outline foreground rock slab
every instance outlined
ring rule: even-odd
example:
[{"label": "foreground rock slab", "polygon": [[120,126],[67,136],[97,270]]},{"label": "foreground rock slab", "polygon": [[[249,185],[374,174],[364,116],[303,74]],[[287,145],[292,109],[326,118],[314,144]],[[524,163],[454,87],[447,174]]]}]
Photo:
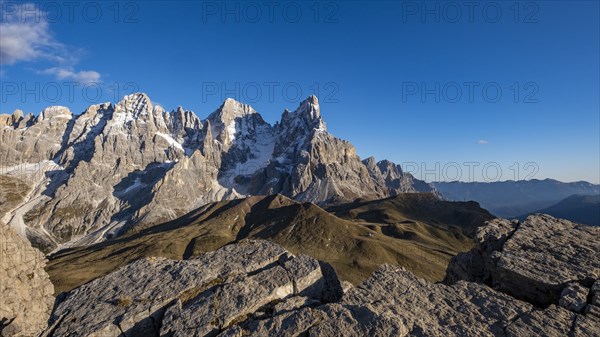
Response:
[{"label": "foreground rock slab", "polygon": [[546,307],[552,304],[559,304],[572,311],[579,312],[584,308],[590,288],[600,277],[600,259],[597,254],[600,250],[600,227],[583,225],[541,214],[530,216],[522,223],[500,219],[493,220],[486,226],[479,228],[477,235],[480,244],[473,250],[457,256],[452,260],[448,268],[446,283],[452,283],[458,280],[464,280],[485,283],[498,290],[541,307]]},{"label": "foreground rock slab", "polygon": [[5,225],[0,223],[0,336],[37,336],[46,326],[54,300],[53,295],[54,289],[48,275],[44,270],[45,260],[44,255],[32,246],[12,229]]},{"label": "foreground rock slab", "polygon": [[[541,226],[538,217],[527,221],[546,231],[546,235],[536,239],[541,245],[536,247],[529,264],[540,260],[544,253],[552,254],[551,261],[558,264],[566,255],[578,251],[584,263],[571,256],[572,266],[553,275],[545,275],[551,268],[532,267],[526,283],[515,267],[510,274],[499,267],[519,264],[498,264],[502,257],[510,258],[508,247],[524,247],[525,234],[517,231],[537,231],[529,226],[505,220],[494,220],[479,231],[480,245],[470,253],[456,258],[449,270],[448,283],[432,284],[397,266],[383,265],[358,287],[343,287],[330,266],[306,256],[294,256],[279,246],[265,241],[242,241],[191,260],[145,259],[134,262],[108,275],[77,288],[59,299],[46,332],[47,336],[212,336],[229,337],[256,336],[484,336],[508,337],[527,336],[599,336],[600,316],[598,280],[586,286],[594,271],[584,269],[585,263],[592,267],[598,264],[597,255],[587,255],[585,247],[596,243],[570,243],[566,235],[554,234],[572,225],[552,218],[543,218],[545,222]],[[518,288],[531,286],[532,282],[555,282],[563,286],[553,303],[542,306],[536,301],[541,295],[520,296],[526,292],[537,293],[541,288]],[[498,272],[503,273],[503,282],[512,286],[499,291],[491,287]],[[572,236],[577,240],[584,238],[594,229],[572,224],[581,233]],[[458,276],[486,279],[481,282],[457,280]],[[513,256],[526,257],[528,252],[515,252]],[[574,275],[569,283],[561,280]]]},{"label": "foreground rock slab", "polygon": [[163,258],[149,258],[136,261],[104,277],[95,280],[63,295],[59,300],[50,320],[50,326],[47,331],[47,336],[141,336],[166,335],[187,336],[191,335],[206,336],[214,335],[247,315],[254,314],[260,310],[269,310],[269,304],[285,298],[308,295],[318,303],[327,294],[337,291],[341,297],[341,285],[329,283],[323,275],[319,262],[305,256],[295,257],[280,246],[264,241],[244,241],[235,245],[230,245],[192,260],[176,261]]},{"label": "foreground rock slab", "polygon": [[384,265],[362,284],[349,290],[339,302],[316,307],[304,307],[296,310],[278,313],[268,318],[247,320],[231,327],[219,335],[230,337],[255,336],[451,336],[598,336],[598,314],[578,315],[561,307],[553,305],[545,309],[536,308],[531,304],[496,291],[484,285],[462,281],[450,286],[442,284],[430,284],[400,267]]}]

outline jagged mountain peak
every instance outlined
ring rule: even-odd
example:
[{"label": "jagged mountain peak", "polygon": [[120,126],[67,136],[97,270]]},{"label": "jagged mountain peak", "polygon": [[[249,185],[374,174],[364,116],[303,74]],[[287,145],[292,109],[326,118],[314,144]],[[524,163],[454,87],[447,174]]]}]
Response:
[{"label": "jagged mountain peak", "polygon": [[11,114],[0,114],[0,126],[11,127],[17,129],[22,128],[26,128],[32,124],[36,122],[36,117],[31,113],[24,114],[22,110],[17,109]]},{"label": "jagged mountain peak", "polygon": [[12,115],[13,120],[18,120],[24,116],[24,112],[22,110],[18,109],[17,109],[12,113],[11,117]]},{"label": "jagged mountain peak", "polygon": [[318,100],[316,96],[312,95],[306,99],[299,104],[299,107],[295,110],[293,114],[302,116],[307,118],[311,120],[316,120],[321,119],[320,108]]},{"label": "jagged mountain peak", "polygon": [[18,126],[19,122],[24,119],[25,116],[23,111],[18,109],[17,109],[10,115],[6,114],[4,115],[0,115],[0,125],[14,127]]},{"label": "jagged mountain peak", "polygon": [[236,118],[240,118],[257,113],[251,106],[235,100],[231,98],[227,98],[218,109],[209,115],[208,119],[214,122],[219,120],[225,123],[229,122]]},{"label": "jagged mountain peak", "polygon": [[206,121],[210,123],[212,136],[217,140],[227,149],[240,137],[245,137],[255,132],[259,128],[264,128],[271,129],[271,126],[263,120],[261,116],[249,105],[242,103],[228,97],[221,106],[207,117]]},{"label": "jagged mountain peak", "polygon": [[362,161],[366,166],[371,167],[375,167],[377,164],[376,158],[374,156],[370,156]]},{"label": "jagged mountain peak", "polygon": [[62,118],[62,117],[71,119],[73,115],[69,108],[62,106],[52,106],[42,110],[39,116],[38,117],[38,121],[40,121],[58,117]]},{"label": "jagged mountain peak", "polygon": [[311,94],[308,98],[301,102],[296,110],[292,112],[286,108],[282,115],[281,121],[278,125],[279,128],[294,129],[302,129],[309,132],[313,130],[326,131],[326,125],[321,116],[319,103],[317,97]]},{"label": "jagged mountain peak", "polygon": [[391,174],[396,178],[403,173],[400,167],[396,164],[386,159],[385,159],[378,162],[377,165],[383,174],[387,175]]},{"label": "jagged mountain peak", "polygon": [[116,104],[115,111],[118,114],[125,114],[129,117],[136,119],[140,117],[141,115],[145,115],[152,111],[154,107],[149,97],[144,93],[135,93],[133,94],[124,96],[124,98],[120,102]]}]

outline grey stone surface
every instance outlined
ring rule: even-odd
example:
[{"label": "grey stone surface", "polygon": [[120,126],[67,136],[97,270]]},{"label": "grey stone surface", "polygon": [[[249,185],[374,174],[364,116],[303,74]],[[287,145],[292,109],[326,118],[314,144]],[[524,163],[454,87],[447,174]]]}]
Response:
[{"label": "grey stone surface", "polygon": [[279,246],[265,241],[243,241],[234,245],[229,245],[191,260],[177,261],[161,258],[147,258],[136,261],[104,277],[95,280],[62,296],[52,314],[49,324],[54,325],[48,336],[119,336],[123,334],[130,336],[145,336],[161,332],[165,335],[188,336],[192,333],[198,335],[210,335],[220,331],[250,315],[260,315],[261,311],[270,313],[277,302],[307,293],[313,297],[304,301],[313,304],[319,304],[326,285],[320,271],[320,265],[315,260],[303,256],[295,257]]},{"label": "grey stone surface", "polygon": [[582,311],[585,307],[587,303],[587,299],[590,289],[586,288],[578,283],[570,283],[565,287],[561,293],[561,296],[559,300],[559,305],[571,311],[578,313]]},{"label": "grey stone surface", "polygon": [[596,306],[600,306],[600,279],[597,279],[591,288],[591,292],[592,296],[591,304],[595,305]]},{"label": "grey stone surface", "polygon": [[544,310],[533,310],[529,313],[523,315],[517,319],[514,323],[507,327],[506,334],[508,336],[567,336],[571,333],[576,315],[569,311],[558,306],[552,305]]},{"label": "grey stone surface", "polygon": [[[570,282],[563,292],[564,299],[573,296],[577,301],[566,303],[567,309],[557,304],[540,307],[494,289],[484,284],[461,280],[448,284],[432,284],[397,266],[383,265],[360,285],[347,288],[343,294],[343,287],[328,265],[305,256],[296,257],[275,244],[262,241],[244,241],[191,260],[143,259],[74,290],[60,300],[52,315],[48,336],[259,336],[499,336],[597,336],[600,310],[581,296],[589,288]],[[481,235],[482,244],[489,240],[490,250],[497,254],[516,236],[510,232],[522,228],[514,222],[494,223],[487,235]],[[560,249],[549,243],[555,256],[559,256]],[[549,231],[547,240],[562,239]],[[520,289],[534,291],[538,289]]]},{"label": "grey stone surface", "polygon": [[0,224],[0,336],[36,336],[46,327],[54,301],[53,293],[54,289],[44,268],[45,264],[45,258],[43,254],[33,247],[13,230],[4,224]]},{"label": "grey stone surface", "polygon": [[364,283],[352,289],[338,302],[316,307],[305,307],[292,311],[275,312],[272,317],[248,320],[223,331],[219,336],[418,336],[596,336],[597,317],[591,314],[579,315],[558,306],[553,305],[546,309],[536,308],[530,304],[493,290],[483,285],[461,281],[451,286],[429,283],[416,277],[402,268],[385,265],[380,268]]},{"label": "grey stone surface", "polygon": [[600,336],[600,307],[593,305],[588,305],[585,309],[585,315],[578,315],[575,321],[572,333],[573,336],[591,336],[596,337]]},{"label": "grey stone surface", "polygon": [[516,300],[506,295],[498,293],[484,286],[472,283],[460,282],[452,286],[428,283],[401,268],[385,265],[375,272],[373,276],[360,285],[350,290],[338,304],[332,304],[323,309],[326,319],[314,327],[314,336],[335,336],[339,330],[344,335],[356,336],[375,335],[390,336],[400,336],[426,334],[432,336],[495,336],[517,316],[531,309],[531,305]]},{"label": "grey stone surface", "polygon": [[600,275],[600,260],[597,253],[600,249],[600,228],[578,224],[546,215],[537,214],[528,217],[523,223],[510,222],[498,219],[492,221],[478,230],[478,246],[471,251],[454,257],[448,268],[446,283],[452,283],[462,279],[489,284],[493,288],[542,307],[558,303],[564,288],[575,282],[589,289]]}]

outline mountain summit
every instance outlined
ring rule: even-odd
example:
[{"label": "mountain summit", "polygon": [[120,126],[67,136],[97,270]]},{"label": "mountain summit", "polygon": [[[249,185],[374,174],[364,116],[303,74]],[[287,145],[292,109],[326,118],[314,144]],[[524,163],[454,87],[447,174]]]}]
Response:
[{"label": "mountain summit", "polygon": [[1,222],[9,223],[38,246],[50,250],[69,242],[76,245],[92,243],[116,236],[132,226],[157,223],[173,219],[210,202],[234,199],[249,195],[282,194],[300,201],[307,201],[323,204],[351,201],[357,198],[379,198],[406,192],[433,191],[430,186],[413,178],[392,162],[362,163],[353,145],[328,133],[320,112],[318,98],[311,96],[301,103],[295,111],[284,110],[280,121],[273,126],[266,122],[251,106],[229,99],[203,121],[192,112],[181,107],[169,112],[152,103],[147,94],[137,93],[124,97],[120,102],[92,105],[81,114],[75,116],[65,107],[49,107],[37,117],[17,111],[12,115],[0,115],[0,170],[4,190],[12,185],[9,197],[14,202],[0,209]]}]

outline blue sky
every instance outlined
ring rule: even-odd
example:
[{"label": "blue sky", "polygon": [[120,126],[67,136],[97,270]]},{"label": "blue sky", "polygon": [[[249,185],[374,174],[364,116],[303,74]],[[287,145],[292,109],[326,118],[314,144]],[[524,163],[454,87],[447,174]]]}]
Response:
[{"label": "blue sky", "polygon": [[153,101],[171,110],[180,105],[204,118],[228,96],[250,104],[273,124],[285,108],[295,109],[300,100],[313,93],[319,95],[322,113],[331,133],[354,144],[361,158],[391,159],[425,180],[493,181],[502,179],[553,178],[565,181],[585,180],[600,183],[599,30],[599,5],[598,1],[476,2],[469,8],[462,2],[381,1],[307,2],[130,1],[74,2],[2,2],[1,82],[2,92],[0,113],[10,113],[17,108],[36,113],[48,105],[67,105],[77,114],[93,103],[116,100],[133,91],[146,91]]}]

